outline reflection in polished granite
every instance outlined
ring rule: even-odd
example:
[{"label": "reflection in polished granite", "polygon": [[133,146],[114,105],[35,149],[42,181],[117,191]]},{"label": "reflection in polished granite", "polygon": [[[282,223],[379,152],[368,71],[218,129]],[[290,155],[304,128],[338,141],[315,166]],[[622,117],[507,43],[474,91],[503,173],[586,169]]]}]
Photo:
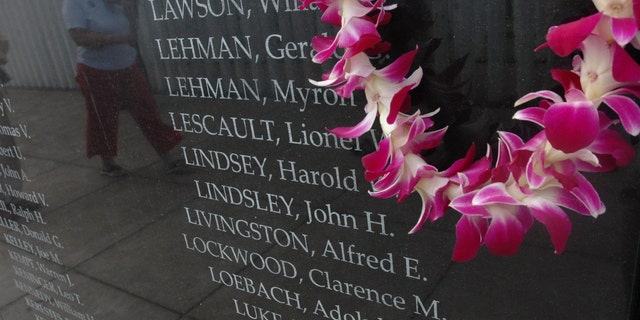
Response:
[{"label": "reflection in polished granite", "polygon": [[[358,246],[379,256],[391,251],[398,257],[419,258],[426,279],[411,281],[377,271],[331,263],[324,257],[297,254],[282,248],[188,225],[185,218],[185,207],[225,211],[226,215],[254,220],[254,212],[197,198],[193,180],[217,179],[229,184],[243,184],[242,178],[237,175],[193,169],[174,175],[166,175],[161,164],[129,117],[122,115],[119,162],[131,173],[127,177],[113,178],[99,175],[97,159],[87,160],[84,155],[84,117],[81,95],[74,91],[33,91],[11,90],[10,95],[17,110],[11,122],[28,124],[32,139],[18,141],[26,157],[22,165],[32,181],[24,185],[26,190],[35,190],[46,195],[48,206],[41,209],[46,218],[48,232],[60,236],[65,248],[57,250],[62,264],[43,262],[49,270],[68,275],[78,296],[73,305],[89,319],[173,319],[194,320],[217,319],[247,319],[238,315],[231,300],[248,301],[285,315],[283,319],[300,319],[301,311],[211,282],[209,267],[227,271],[245,279],[258,279],[267,285],[288,288],[301,294],[300,304],[307,310],[303,319],[325,319],[309,313],[319,298],[328,306],[341,305],[344,312],[360,311],[370,319],[428,319],[408,309],[401,311],[308,286],[226,261],[195,253],[185,248],[183,234],[213,239],[267,255],[295,259],[297,268],[303,272],[316,268],[329,272],[333,277],[361,284],[408,298],[417,296],[426,301],[439,300],[437,315],[431,312],[429,319],[628,319],[634,253],[638,232],[637,210],[640,205],[636,180],[640,173],[638,162],[609,176],[593,176],[610,211],[596,220],[572,215],[574,230],[565,254],[555,256],[544,229],[536,223],[516,257],[495,257],[482,250],[476,259],[467,263],[452,263],[449,255],[456,237],[453,231],[455,220],[450,215],[414,235],[405,235],[415,219],[416,198],[399,205],[392,200],[353,198],[346,192],[314,197],[319,204],[330,203],[347,212],[361,212],[362,201],[382,212],[390,212],[389,230],[396,233],[394,237],[373,236],[361,232],[316,226],[275,216],[267,216],[256,220],[310,235],[313,250],[322,251],[324,241],[357,241]],[[29,295],[15,286],[16,268],[29,268],[9,258],[9,252],[20,252],[2,240],[0,247],[0,320],[34,319],[34,313],[43,316],[25,302]],[[294,197],[304,197],[305,188],[275,181],[270,189]],[[186,135],[185,146],[207,146],[213,143],[203,136]],[[169,100],[158,96],[162,110],[178,108]],[[257,145],[254,154],[270,153],[268,145]],[[281,149],[277,152],[293,157],[298,150]],[[243,150],[230,140],[225,150]],[[317,152],[318,161],[329,161],[328,156]],[[251,188],[265,188],[264,183],[256,182]],[[60,285],[60,280],[49,277],[54,285]],[[305,209],[297,202],[296,211]],[[344,314],[342,320],[352,319]]]}]

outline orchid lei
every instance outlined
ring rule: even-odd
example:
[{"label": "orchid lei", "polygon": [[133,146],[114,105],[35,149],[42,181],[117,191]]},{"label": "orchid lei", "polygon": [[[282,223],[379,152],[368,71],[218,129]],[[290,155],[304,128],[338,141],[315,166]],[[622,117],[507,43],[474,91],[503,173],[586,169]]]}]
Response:
[{"label": "orchid lei", "polygon": [[[640,48],[640,0],[593,0],[598,13],[573,22],[550,28],[545,43],[537,49],[548,47],[561,57],[567,56],[577,50],[581,52],[573,57],[573,70],[552,70],[552,77],[564,86],[564,95],[545,90],[527,94],[515,102],[516,106],[537,100],[537,105],[518,110],[514,119],[532,122],[541,127],[541,131],[527,141],[511,132],[498,132],[499,140],[495,160],[490,151],[477,160],[473,144],[462,159],[457,160],[447,169],[441,170],[426,162],[420,152],[438,147],[448,128],[428,131],[434,124],[431,118],[437,111],[427,114],[403,112],[410,106],[409,91],[419,85],[423,72],[419,67],[406,78],[418,49],[407,52],[385,67],[378,69],[372,65],[370,56],[390,48],[378,32],[378,27],[388,22],[395,5],[385,5],[386,0],[301,0],[301,9],[314,4],[323,11],[322,21],[340,27],[335,36],[316,36],[312,41],[315,63],[324,63],[340,48],[342,56],[321,81],[311,81],[314,85],[333,88],[341,96],[348,97],[356,90],[364,90],[366,100],[364,120],[352,127],[341,127],[328,130],[339,137],[355,138],[370,130],[377,118],[384,135],[376,151],[362,158],[366,179],[373,183],[372,196],[382,198],[396,197],[400,202],[416,191],[422,199],[421,215],[410,233],[418,231],[428,219],[432,222],[442,217],[450,207],[462,214],[456,226],[456,242],[453,252],[453,261],[465,261],[473,259],[483,244],[495,255],[512,255],[516,253],[527,231],[536,219],[546,227],[557,255],[564,251],[572,227],[564,209],[568,209],[583,215],[596,217],[605,212],[605,207],[595,189],[581,172],[605,172],[630,163],[635,157],[633,148],[612,126],[621,122],[624,131],[634,136],[640,134],[640,109],[632,97],[640,98],[640,68],[624,49],[628,43]],[[606,106],[614,113],[601,111],[601,106]],[[612,114],[618,115],[614,120],[608,117]]]}]

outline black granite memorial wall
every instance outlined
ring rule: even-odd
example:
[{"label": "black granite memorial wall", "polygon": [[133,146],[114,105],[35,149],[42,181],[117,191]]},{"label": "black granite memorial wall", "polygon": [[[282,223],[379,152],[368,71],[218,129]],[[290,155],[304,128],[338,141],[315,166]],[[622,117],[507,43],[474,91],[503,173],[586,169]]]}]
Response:
[{"label": "black granite memorial wall", "polygon": [[[379,148],[382,131],[378,124],[359,138],[338,138],[325,129],[353,125],[362,119],[366,99],[361,91],[345,99],[333,89],[315,86],[307,80],[321,78],[338,56],[323,64],[312,63],[312,38],[319,34],[333,35],[338,29],[319,20],[323,12],[314,4],[301,10],[297,0],[137,0],[138,50],[163,120],[184,138],[169,154],[185,166],[169,173],[123,105],[120,112],[118,161],[129,173],[120,177],[101,176],[99,159],[85,157],[85,101],[78,89],[40,88],[25,83],[31,75],[10,74],[24,85],[3,84],[0,108],[0,320],[44,319],[163,319],[190,320],[223,319],[441,320],[484,319],[638,319],[638,256],[640,241],[640,167],[638,159],[612,172],[587,174],[608,210],[596,219],[567,211],[573,226],[564,252],[556,255],[544,225],[535,221],[515,256],[496,256],[483,247],[470,262],[454,262],[452,256],[460,214],[451,209],[440,219],[409,235],[420,215],[421,199],[416,193],[401,202],[371,197],[372,184],[366,180],[361,158]],[[497,144],[497,129],[532,135],[534,128],[513,120],[514,102],[528,92],[554,88],[550,68],[571,66],[571,58],[559,58],[549,50],[534,51],[544,40],[549,27],[595,12],[591,1],[397,1],[390,23],[380,28],[381,36],[391,43],[391,50],[371,59],[380,67],[417,46],[419,50],[412,69],[423,68],[423,81],[412,93],[412,107],[425,113],[440,108],[435,127],[450,126],[441,147],[422,155],[440,168],[449,166],[475,142],[480,157]],[[16,50],[41,35],[26,31],[34,28],[0,22],[11,45],[5,70],[12,71],[12,57],[37,60],[44,52]],[[69,34],[60,32],[52,42],[69,41]],[[638,151],[637,139],[625,135],[634,150]],[[55,11],[50,18],[61,23],[61,12]],[[23,21],[35,26],[42,21]]]}]

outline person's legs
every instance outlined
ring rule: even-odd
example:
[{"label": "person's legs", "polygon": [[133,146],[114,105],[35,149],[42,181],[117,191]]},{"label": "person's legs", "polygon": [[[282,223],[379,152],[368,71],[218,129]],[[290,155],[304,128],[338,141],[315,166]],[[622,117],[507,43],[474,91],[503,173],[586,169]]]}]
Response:
[{"label": "person's legs", "polygon": [[132,116],[142,131],[144,135],[159,155],[164,164],[168,167],[172,167],[172,163],[168,155],[169,151],[179,144],[182,139],[182,135],[175,131],[172,126],[163,122],[145,76],[138,64],[136,64],[132,67],[127,69],[127,73],[125,89],[125,95],[126,104]]},{"label": "person's legs", "polygon": [[118,127],[119,107],[122,94],[121,89],[117,83],[119,75],[115,72],[108,72],[95,69],[79,64],[77,72],[77,81],[81,91],[85,97],[86,115],[86,139],[87,157],[91,158],[96,155],[102,156],[102,173],[112,175],[121,175],[122,169],[116,164],[114,159],[117,154],[117,143]]}]

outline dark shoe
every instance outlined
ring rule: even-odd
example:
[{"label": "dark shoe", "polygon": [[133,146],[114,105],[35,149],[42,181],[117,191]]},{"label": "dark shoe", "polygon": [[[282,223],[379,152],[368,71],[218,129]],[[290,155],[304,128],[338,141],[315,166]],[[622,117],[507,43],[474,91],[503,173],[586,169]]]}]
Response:
[{"label": "dark shoe", "polygon": [[182,159],[178,159],[178,160],[171,161],[167,166],[166,171],[167,175],[168,174],[180,173],[186,170],[186,166],[184,161]]},{"label": "dark shoe", "polygon": [[125,170],[121,167],[117,165],[113,165],[107,168],[102,168],[100,172],[103,175],[111,177],[118,177],[123,176],[127,174],[127,171]]}]

